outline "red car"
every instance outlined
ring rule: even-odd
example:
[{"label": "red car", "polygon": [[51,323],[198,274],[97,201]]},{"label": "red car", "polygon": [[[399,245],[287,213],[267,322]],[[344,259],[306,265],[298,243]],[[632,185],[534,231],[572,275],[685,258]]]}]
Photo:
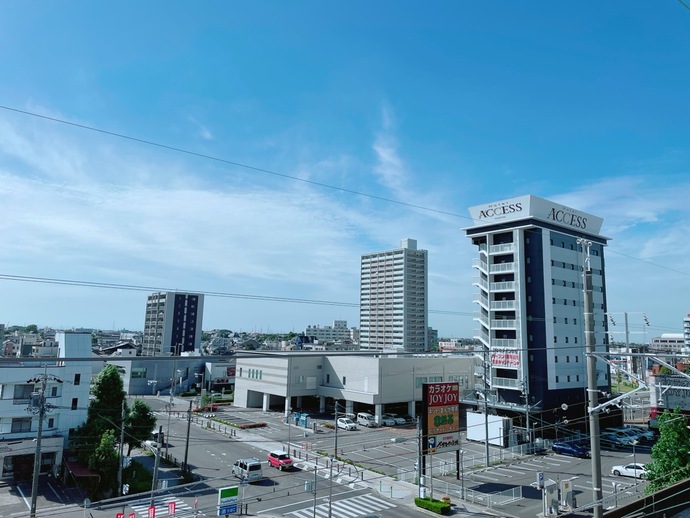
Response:
[{"label": "red car", "polygon": [[288,470],[293,468],[293,462],[289,454],[283,451],[271,451],[268,455],[268,460],[270,465],[281,470]]}]

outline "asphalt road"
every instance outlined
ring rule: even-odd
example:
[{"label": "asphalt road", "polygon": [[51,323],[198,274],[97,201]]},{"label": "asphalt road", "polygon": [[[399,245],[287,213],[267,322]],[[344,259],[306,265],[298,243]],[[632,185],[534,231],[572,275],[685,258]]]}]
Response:
[{"label": "asphalt road", "polygon": [[[175,470],[162,470],[161,480],[169,480],[170,486],[153,497],[158,516],[168,516],[169,505],[175,505],[175,517],[216,516],[219,488],[240,485],[240,501],[246,504],[251,515],[312,517],[315,509],[327,515],[329,506],[334,518],[374,514],[384,517],[417,516],[419,511],[408,505],[416,494],[393,499],[393,487],[384,475],[414,481],[417,456],[417,432],[414,425],[373,429],[361,428],[355,431],[334,430],[323,426],[327,419],[317,421],[316,431],[286,424],[281,413],[230,408],[217,413],[218,417],[266,422],[267,426],[253,431],[242,431],[233,436],[231,427],[209,430],[204,419],[195,418],[189,430],[188,462],[193,472],[202,478],[201,482],[173,488]],[[523,498],[493,511],[506,516],[534,516],[541,511],[541,495],[535,484],[537,472],[556,482],[572,479],[578,506],[592,501],[591,461],[552,454],[512,458],[505,450],[490,448],[492,466],[485,468],[486,450],[485,445],[463,441],[463,481],[457,480],[454,453],[436,455],[432,458],[435,495],[448,494],[459,504],[457,486],[486,493],[521,487]],[[81,495],[65,493],[58,487],[49,487],[51,481],[42,479],[38,504],[39,516],[70,516],[115,517],[119,511],[127,518],[133,513],[137,518],[148,516],[150,496],[130,496],[118,502],[102,502],[83,509]],[[636,491],[643,491],[644,482],[636,485],[633,479],[610,476],[612,465],[649,461],[649,448],[637,447],[634,456],[632,451],[604,451],[601,459],[604,478],[604,496],[609,498],[609,505],[634,497]],[[174,409],[182,414],[170,416],[163,412],[168,398],[147,398],[168,435],[168,453],[182,461],[187,445],[187,404],[178,399]],[[231,475],[231,466],[239,457],[257,457],[262,461],[265,478],[262,482],[243,485]],[[28,516],[27,500],[19,495],[21,487],[0,488],[0,516]],[[290,472],[281,472],[268,466],[266,452],[275,449],[287,449],[288,445],[298,467]],[[335,462],[332,467],[319,452],[334,453],[352,463]],[[24,495],[30,495],[30,488],[24,488]],[[620,484],[614,492],[614,483]]]}]

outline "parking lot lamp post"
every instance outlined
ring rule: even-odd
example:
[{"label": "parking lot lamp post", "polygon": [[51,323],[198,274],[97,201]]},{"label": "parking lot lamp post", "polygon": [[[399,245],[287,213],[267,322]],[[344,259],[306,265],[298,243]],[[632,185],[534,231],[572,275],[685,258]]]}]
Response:
[{"label": "parking lot lamp post", "polygon": [[[630,443],[632,444],[633,456],[633,462],[635,466],[635,478],[637,479],[638,477],[638,473],[636,457],[636,444],[637,446],[639,440],[635,439]],[[638,485],[639,481],[637,480],[636,480],[635,485],[635,493],[639,492],[638,491]],[[641,477],[641,473],[639,476]]]}]

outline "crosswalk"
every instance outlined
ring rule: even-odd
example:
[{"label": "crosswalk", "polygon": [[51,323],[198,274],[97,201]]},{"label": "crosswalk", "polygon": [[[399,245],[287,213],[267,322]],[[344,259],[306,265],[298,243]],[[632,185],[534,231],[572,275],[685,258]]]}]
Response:
[{"label": "crosswalk", "polygon": [[[177,498],[171,496],[158,498],[154,499],[155,517],[163,517],[172,516],[169,511],[174,508],[174,517],[179,518],[202,516],[206,516],[204,513],[194,510],[192,506]],[[131,506],[138,516],[149,518],[149,503],[132,505]]]},{"label": "crosswalk", "polygon": [[[371,495],[363,495],[331,502],[331,517],[336,518],[355,518],[396,507],[396,505],[387,501]],[[316,508],[310,507],[288,513],[284,516],[293,516],[297,518],[329,517],[329,506],[326,502],[325,504],[319,504]]]}]

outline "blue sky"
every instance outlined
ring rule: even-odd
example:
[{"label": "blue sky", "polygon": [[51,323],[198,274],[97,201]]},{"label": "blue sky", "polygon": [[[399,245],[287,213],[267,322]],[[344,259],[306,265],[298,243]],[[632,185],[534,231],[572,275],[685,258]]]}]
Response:
[{"label": "blue sky", "polygon": [[[611,313],[629,313],[633,341],[682,330],[682,318],[689,312],[690,151],[689,147],[690,11],[679,2],[529,2],[391,1],[338,3],[314,1],[127,2],[3,2],[0,8],[0,176],[2,217],[0,221],[0,323],[142,329],[146,292],[16,281],[8,275],[258,296],[259,300],[207,296],[203,327],[251,331],[302,331],[308,324],[327,325],[340,318],[357,327],[360,254],[399,247],[401,238],[415,238],[430,256],[430,324],[446,337],[473,336],[472,248],[461,230],[470,224],[468,207],[530,193],[604,218],[602,233],[612,238],[607,252],[608,302]],[[138,139],[126,139],[30,115],[37,114]],[[273,297],[342,303],[308,304],[262,300]],[[652,326],[643,328],[641,314],[647,313]]]}]

